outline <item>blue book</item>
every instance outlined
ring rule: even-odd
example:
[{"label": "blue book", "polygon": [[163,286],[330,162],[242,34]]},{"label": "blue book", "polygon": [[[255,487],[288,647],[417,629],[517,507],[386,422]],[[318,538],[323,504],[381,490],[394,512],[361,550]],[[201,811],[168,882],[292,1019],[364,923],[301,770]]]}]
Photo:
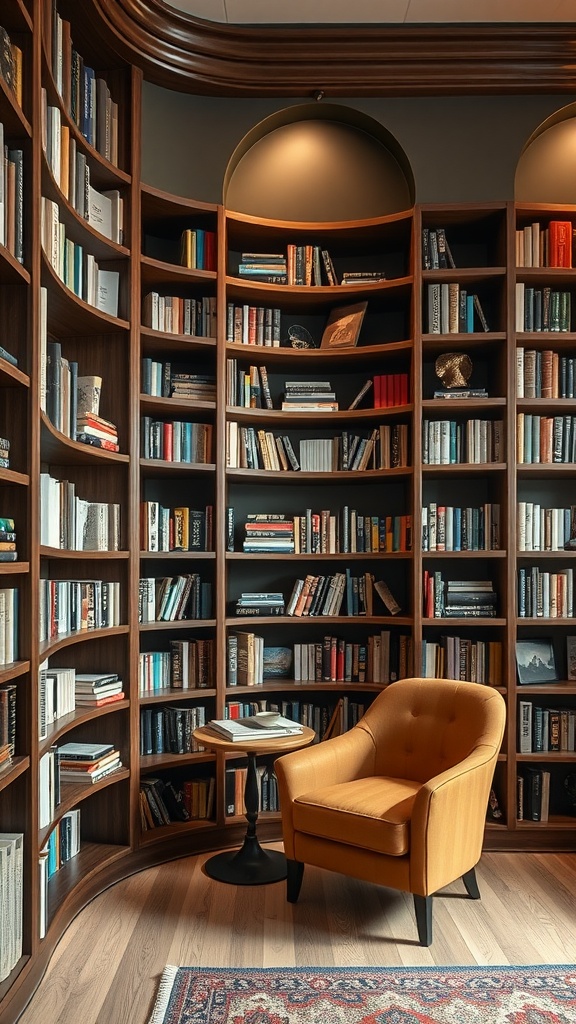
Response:
[{"label": "blue book", "polygon": [[474,333],[474,306],[473,295],[468,295],[466,301],[466,333]]},{"label": "blue book", "polygon": [[462,535],[461,529],[462,515],[462,509],[458,507],[454,507],[453,534],[453,551],[461,551]]}]

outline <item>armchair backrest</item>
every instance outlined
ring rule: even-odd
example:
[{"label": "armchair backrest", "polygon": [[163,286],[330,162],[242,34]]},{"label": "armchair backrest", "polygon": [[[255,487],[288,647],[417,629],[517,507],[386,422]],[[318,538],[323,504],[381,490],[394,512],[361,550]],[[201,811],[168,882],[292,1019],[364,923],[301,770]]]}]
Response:
[{"label": "armchair backrest", "polygon": [[498,691],[480,684],[440,679],[411,678],[401,680],[387,687],[373,702],[357,726],[367,731],[373,738],[375,749],[375,774],[399,777],[421,782],[425,782],[458,763],[479,747],[486,747],[489,755],[497,756],[503,737],[505,722],[505,702]]}]

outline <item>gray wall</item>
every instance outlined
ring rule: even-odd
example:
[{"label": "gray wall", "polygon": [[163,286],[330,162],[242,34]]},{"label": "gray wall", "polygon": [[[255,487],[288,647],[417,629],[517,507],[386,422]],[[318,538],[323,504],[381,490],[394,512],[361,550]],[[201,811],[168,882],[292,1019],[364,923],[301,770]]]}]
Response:
[{"label": "gray wall", "polygon": [[[555,111],[574,101],[571,95],[550,96],[495,96],[483,97],[361,98],[329,100],[361,111],[383,124],[401,144],[413,169],[417,202],[494,202],[514,199],[514,172],[524,144],[538,125]],[[311,100],[301,97],[290,99],[226,99],[180,94],[144,82],[142,140],[142,181],[174,194],[208,202],[221,202],[225,170],[233,151],[247,132],[275,111]]]}]

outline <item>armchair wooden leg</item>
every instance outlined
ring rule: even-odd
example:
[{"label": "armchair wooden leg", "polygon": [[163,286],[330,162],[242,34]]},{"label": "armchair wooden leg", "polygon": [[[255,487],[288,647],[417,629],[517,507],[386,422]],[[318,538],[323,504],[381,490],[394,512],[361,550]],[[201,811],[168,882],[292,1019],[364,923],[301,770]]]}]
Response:
[{"label": "armchair wooden leg", "polygon": [[298,861],[287,859],[287,902],[296,903],[298,899],[302,883],[304,868],[304,864]]},{"label": "armchair wooden leg", "polygon": [[473,899],[479,899],[481,898],[475,874],[475,868],[472,868],[461,877],[463,881],[468,895]]},{"label": "armchair wooden leg", "polygon": [[427,947],[431,945],[432,941],[432,896],[424,896],[413,894],[414,904],[418,933],[420,944]]}]

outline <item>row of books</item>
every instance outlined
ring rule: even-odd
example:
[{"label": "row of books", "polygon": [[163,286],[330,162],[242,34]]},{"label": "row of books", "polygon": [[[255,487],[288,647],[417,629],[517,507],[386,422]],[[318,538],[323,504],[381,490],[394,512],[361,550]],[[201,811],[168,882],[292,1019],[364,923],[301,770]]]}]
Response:
[{"label": "row of books", "polygon": [[571,328],[571,293],[566,290],[554,290],[549,287],[536,288],[519,281],[516,285],[516,310],[515,325],[517,333],[530,332],[569,332]]},{"label": "row of books", "polygon": [[48,473],[40,473],[40,543],[55,548],[82,551],[118,551],[120,547],[120,504],[90,501],[75,495],[76,486],[74,482],[56,479]]},{"label": "row of books", "polygon": [[571,221],[550,220],[547,226],[538,221],[532,223],[516,229],[515,239],[516,267],[545,267],[572,268],[572,251],[574,242],[573,237],[574,229]]},{"label": "row of books", "polygon": [[41,289],[43,315],[42,319],[41,364],[42,368],[40,401],[41,407],[57,430],[73,440],[109,451],[119,452],[118,430],[114,423],[100,415],[100,404],[102,389],[102,376],[95,374],[79,374],[79,363],[62,355],[62,342],[46,339],[46,312],[47,294],[46,289]]},{"label": "row of books", "polygon": [[19,659],[19,591],[15,588],[0,588],[0,665],[8,665]]},{"label": "row of books", "polygon": [[478,328],[488,333],[489,327],[479,297],[476,293],[472,294],[456,282],[427,284],[427,330],[429,334],[474,333]]},{"label": "row of books", "polygon": [[[0,517],[0,562],[13,562],[18,560],[17,543],[17,536],[15,528],[15,520],[11,517]],[[0,444],[5,443],[4,439],[0,439]]]},{"label": "row of books", "polygon": [[153,291],[145,294],[142,305],[142,325],[162,333],[211,338],[216,338],[216,301],[213,296],[193,297],[169,296]]},{"label": "row of books", "polygon": [[9,438],[0,438],[0,467],[5,469],[10,468],[10,453],[11,443]]},{"label": "row of books", "polygon": [[426,465],[498,463],[503,461],[504,456],[503,441],[503,420],[474,419],[461,421],[449,420],[423,420],[422,435],[422,462]]},{"label": "row of books", "polygon": [[22,107],[22,87],[23,53],[21,48],[17,45],[4,26],[0,26],[0,76],[14,95],[18,104]]},{"label": "row of books", "polygon": [[286,604],[286,615],[298,617],[309,616],[337,616],[341,614],[351,616],[372,616],[374,612],[374,592],[379,596],[389,614],[397,614],[401,609],[385,581],[376,581],[373,573],[367,572],[354,577],[350,569],[346,568],[345,572],[338,572],[332,575],[322,575],[308,574],[302,579],[297,579],[289,599]]},{"label": "row of books", "polygon": [[16,750],[17,722],[17,688],[15,683],[5,683],[0,686],[0,770],[8,766],[11,762]]},{"label": "row of books", "polygon": [[87,64],[72,43],[70,22],[61,17],[54,6],[51,19],[46,19],[45,32],[47,51],[50,57],[53,76],[66,110],[88,143],[112,164],[118,165],[118,104],[113,100],[105,79],[96,76],[94,69]]},{"label": "row of books", "polygon": [[173,621],[205,619],[211,618],[213,605],[211,582],[202,581],[198,573],[179,574],[173,577],[148,577],[139,579],[139,588],[138,621],[142,624]]},{"label": "row of books", "polygon": [[516,455],[518,464],[553,463],[576,463],[576,417],[570,415],[552,416],[543,416],[525,413],[517,413]]},{"label": "row of books", "polygon": [[433,571],[425,570],[423,580],[423,610],[426,618],[463,618],[496,617],[497,611],[497,597],[491,580],[444,580],[440,570]]},{"label": "row of books", "polygon": [[478,507],[461,507],[445,505],[430,501],[427,505],[422,507],[422,551],[461,551],[496,550],[500,549],[500,505],[496,503],[486,503]]},{"label": "row of books", "polygon": [[205,820],[211,818],[214,812],[215,777],[186,779],[178,783],[172,780],[148,776],[141,779],[140,800],[140,814],[141,826],[144,831],[174,823],[191,820]]},{"label": "row of books", "polygon": [[198,751],[203,749],[192,735],[195,729],[206,724],[207,716],[205,705],[178,707],[170,705],[163,707],[145,707],[140,709],[140,755],[147,755],[167,753],[185,754]]},{"label": "row of books", "polygon": [[145,356],[141,361],[141,392],[149,396],[207,401],[216,401],[216,379],[214,374],[198,373],[192,372],[186,364],[157,360]]},{"label": "row of books", "polygon": [[243,427],[233,420],[226,423],[227,441],[227,467],[234,468],[265,469],[275,471],[331,472],[397,468],[408,466],[408,451],[409,427],[404,423],[394,425],[384,424],[367,435],[345,431],[331,438],[301,440],[296,445],[297,455],[289,434],[280,434],[251,427]]},{"label": "row of books", "polygon": [[241,549],[246,552],[319,553],[363,553],[410,550],[412,541],[412,525],[411,516],[407,514],[394,516],[365,515],[346,505],[337,514],[325,509],[318,513],[308,509],[301,515],[290,516],[282,513],[247,513]]},{"label": "row of books", "polygon": [[[228,766],[225,773],[225,812],[227,816],[239,816],[244,815],[246,811],[244,799],[247,771],[247,767],[237,766],[238,767]],[[269,765],[256,765],[256,780],[259,812],[280,810],[277,780],[273,767]]]},{"label": "row of books", "polygon": [[47,659],[39,665],[38,679],[39,727],[39,740],[47,738],[49,727],[60,719],[78,709],[104,706],[124,699],[123,683],[117,673],[78,672],[74,667],[64,667],[50,666]]},{"label": "row of books", "polygon": [[294,678],[297,682],[313,681],[317,682],[388,683],[407,675],[412,661],[412,639],[406,635],[382,629],[377,633],[367,636],[365,642],[349,641],[342,637],[327,635],[319,642],[296,643],[293,648]]},{"label": "row of books", "polygon": [[546,508],[535,502],[522,500],[517,503],[517,539],[519,551],[553,551],[564,550],[569,541],[576,536],[576,506],[552,508]]},{"label": "row of books", "polygon": [[422,248],[422,269],[427,270],[446,269],[455,268],[455,264],[449,244],[446,237],[446,232],[444,227],[433,228],[425,227],[422,230],[422,236],[421,240]]},{"label": "row of books", "polygon": [[121,623],[120,593],[120,585],[119,581],[89,580],[66,580],[41,578],[39,582],[39,608],[40,612],[39,637],[41,642],[56,639],[67,634],[117,626]]},{"label": "row of books", "polygon": [[90,165],[85,155],[77,146],[76,140],[67,124],[62,124],[62,114],[60,108],[48,104],[47,91],[42,88],[42,141],[44,154],[58,188],[76,212],[96,230],[119,245],[123,242],[123,199],[118,189],[99,192],[91,184]]},{"label": "row of books", "polygon": [[46,881],[53,877],[64,865],[80,852],[81,843],[80,820],[80,808],[75,808],[62,816],[51,831],[46,844],[39,853],[46,873]]},{"label": "row of books", "polygon": [[562,707],[538,704],[530,700],[519,700],[518,709],[518,753],[549,752],[574,752],[576,748],[576,708]]},{"label": "row of books", "polygon": [[139,692],[141,696],[152,695],[166,689],[183,690],[213,687],[215,683],[215,651],[213,638],[197,638],[181,640],[171,640],[169,651],[140,652],[139,657]]},{"label": "row of books", "polygon": [[527,349],[520,346],[516,348],[517,382],[517,398],[575,398],[575,359],[549,349],[541,350]]},{"label": "row of books", "polygon": [[0,945],[0,983],[6,979],[22,957],[23,915],[24,892],[23,888],[24,842],[23,832],[1,832],[0,837],[0,920],[2,924],[2,941]]},{"label": "row of books", "polygon": [[525,766],[517,776],[516,784],[517,788],[517,807],[516,816],[518,821],[536,821],[545,822],[549,821],[551,774],[549,770],[533,766]]},{"label": "row of books", "polygon": [[264,365],[251,365],[247,367],[242,364],[235,358],[227,358],[226,365],[227,374],[226,395],[226,404],[233,407],[248,408],[265,408],[270,409],[274,408],[271,394],[267,369]]},{"label": "row of books", "polygon": [[231,301],[227,305],[226,336],[226,342],[231,343],[269,347],[281,347],[281,309],[276,307],[253,306],[249,304],[236,305]]},{"label": "row of books", "polygon": [[553,572],[542,569],[538,566],[523,566],[517,569],[517,583],[518,617],[551,618],[572,618],[575,612],[574,591],[574,572],[572,567],[560,568]]},{"label": "row of books", "polygon": [[175,420],[157,420],[149,416],[143,416],[141,420],[141,458],[174,462],[207,464],[212,461],[213,443],[213,428],[212,424]]},{"label": "row of books", "polygon": [[456,635],[441,636],[438,641],[423,640],[421,674],[426,678],[443,678],[464,680],[484,685],[503,686],[502,642],[494,640],[474,640]]},{"label": "row of books", "polygon": [[59,278],[76,296],[88,304],[112,317],[118,317],[120,275],[118,271],[106,270],[100,268],[93,254],[84,251],[84,247],[67,236],[64,222],[60,220],[60,211],[57,203],[43,196],[41,224],[42,230],[42,247],[48,261]]},{"label": "row of books", "polygon": [[22,149],[11,149],[4,141],[5,132],[4,127],[0,122],[0,242],[20,263],[24,263],[24,155]]},{"label": "row of books", "polygon": [[265,669],[265,653],[264,638],[250,631],[235,631],[229,633],[227,637],[227,686],[258,686],[263,684]]},{"label": "row of books", "polygon": [[145,552],[170,551],[206,551],[213,550],[214,543],[213,534],[213,505],[208,505],[201,509],[194,509],[183,505],[172,508],[163,506],[159,501],[143,501],[140,505],[140,536],[141,550]]},{"label": "row of books", "polygon": [[189,269],[215,271],[217,263],[216,240],[216,232],[210,229],[206,229],[198,228],[186,228],[182,233],[180,241],[180,264]]}]

